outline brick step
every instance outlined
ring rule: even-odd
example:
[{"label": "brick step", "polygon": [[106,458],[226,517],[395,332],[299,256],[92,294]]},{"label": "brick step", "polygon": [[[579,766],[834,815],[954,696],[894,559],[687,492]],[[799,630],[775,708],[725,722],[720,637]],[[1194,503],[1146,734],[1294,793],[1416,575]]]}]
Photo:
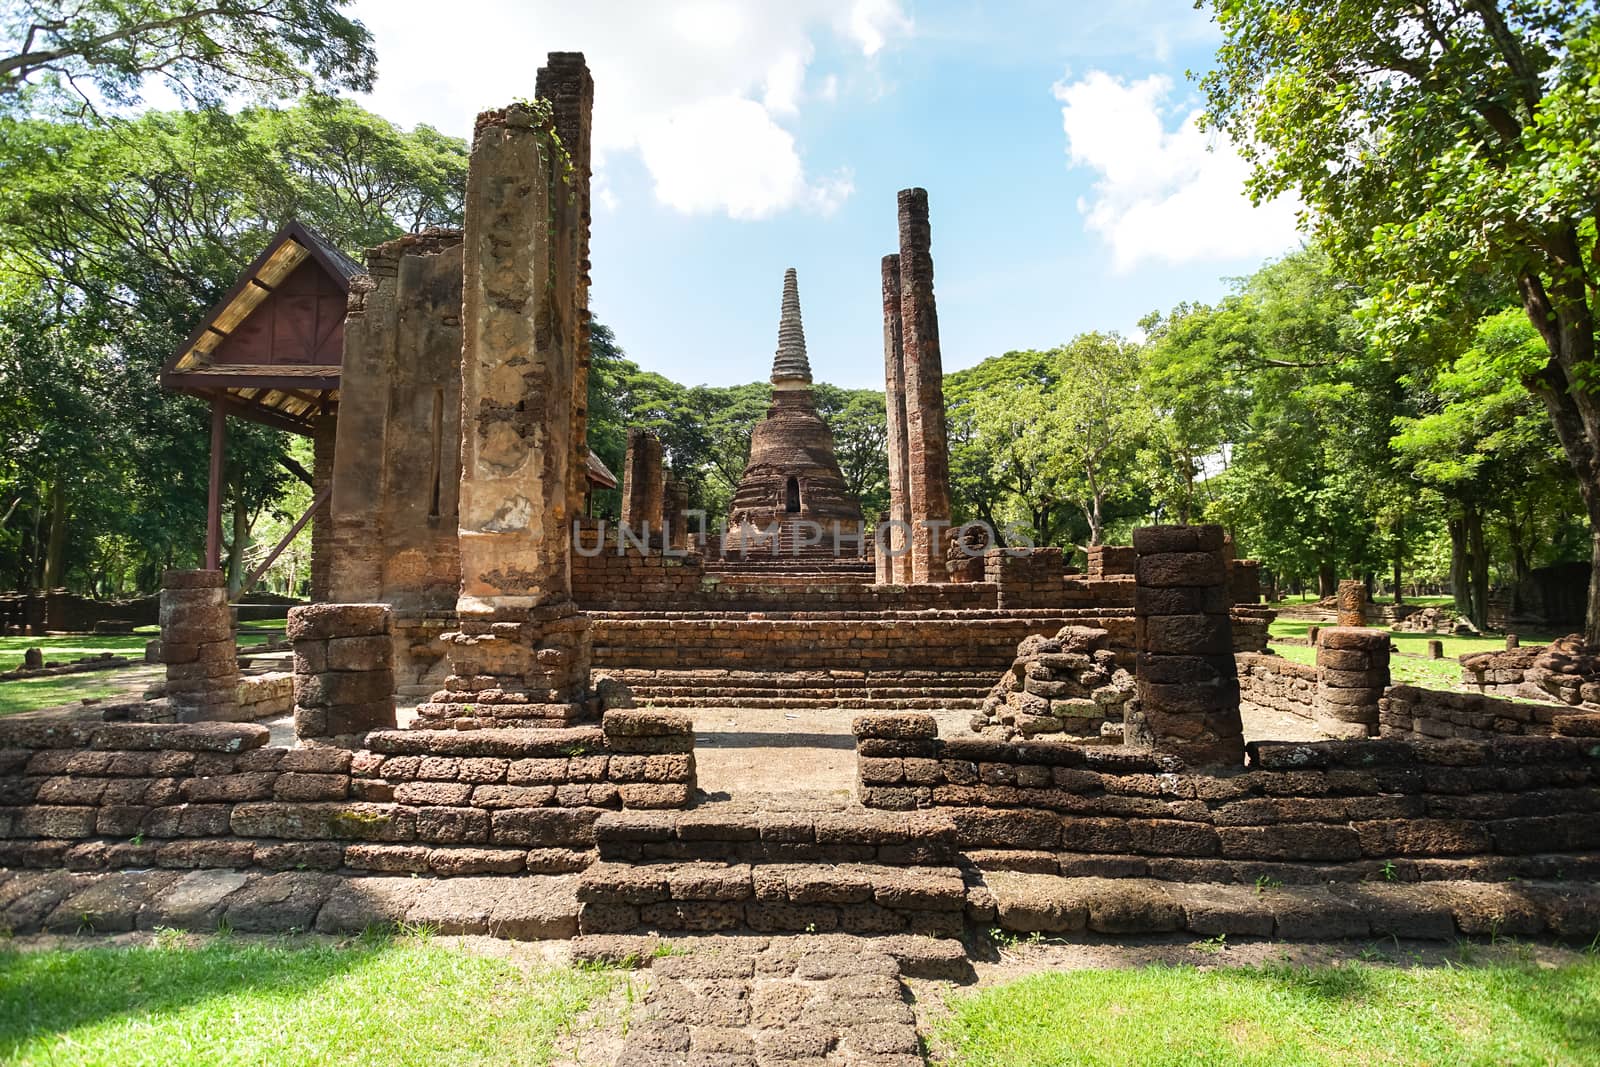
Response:
[{"label": "brick step", "polygon": [[1187,932],[1195,935],[1310,940],[1380,937],[1451,940],[1459,936],[1549,936],[1572,942],[1588,942],[1600,933],[1600,885],[1566,882],[1495,882],[1352,883],[1333,887],[1297,885],[1268,888],[1228,884],[1170,882],[1130,878],[1070,877],[1006,872],[968,874],[967,919],[974,924],[995,925],[1017,933],[1135,935]]},{"label": "brick step", "polygon": [[938,670],[807,670],[774,672],[708,668],[679,670],[668,668],[622,668],[606,672],[628,684],[747,685],[767,687],[807,688],[889,686],[964,687],[993,684],[992,672],[960,669]]},{"label": "brick step", "polygon": [[0,867],[0,923],[15,933],[113,933],[170,928],[212,933],[222,925],[242,933],[317,932],[343,935],[399,925],[428,926],[442,934],[484,935],[513,940],[566,939],[577,934],[576,875],[431,878],[346,875],[312,871],[255,872],[214,868],[187,870],[136,870],[91,874],[56,870],[11,872]]},{"label": "brick step", "polygon": [[1104,619],[1133,619],[1132,608],[1086,609],[1066,609],[1054,611],[1012,611],[984,608],[947,609],[887,610],[870,611],[862,610],[751,611],[747,610],[705,611],[660,610],[589,611],[591,618],[608,622],[636,621],[660,624],[678,621],[743,623],[753,621],[803,622],[827,626],[853,622],[878,622],[886,619],[948,624],[965,627],[975,622],[992,622],[999,625],[1022,623],[1058,628],[1069,623],[1097,624]]},{"label": "brick step", "polygon": [[580,875],[577,891],[580,929],[584,934],[615,934],[639,931],[700,932],[747,929],[762,932],[908,933],[957,937],[963,930],[967,891],[959,871],[952,867],[907,868],[875,864],[662,862],[638,864],[598,863]]},{"label": "brick step", "polygon": [[601,814],[593,829],[601,861],[632,863],[703,861],[754,863],[872,863],[887,866],[948,866],[956,860],[956,825],[948,815],[931,811],[890,812],[856,808],[840,811],[755,810],[730,803],[713,803],[682,811],[626,811]]},{"label": "brick step", "polygon": [[685,696],[657,696],[635,692],[640,703],[665,708],[693,708],[726,707],[731,702],[739,706],[753,709],[792,710],[830,709],[899,711],[910,710],[934,711],[947,709],[969,711],[977,710],[982,707],[983,696],[963,696],[917,697],[844,695],[829,697],[763,696],[738,695],[721,697],[699,693]]},{"label": "brick step", "polygon": [[754,685],[711,685],[638,683],[629,685],[636,698],[644,695],[653,699],[675,697],[731,697],[752,696],[781,698],[787,696],[804,699],[936,697],[965,698],[983,700],[989,688],[970,684],[883,686],[863,686],[846,684],[823,687],[764,686]]},{"label": "brick step", "polygon": [[814,592],[831,592],[852,591],[873,583],[870,575],[858,575],[810,572],[775,572],[754,574],[737,572],[717,573],[719,591],[737,591],[748,588],[762,591],[799,590]]}]

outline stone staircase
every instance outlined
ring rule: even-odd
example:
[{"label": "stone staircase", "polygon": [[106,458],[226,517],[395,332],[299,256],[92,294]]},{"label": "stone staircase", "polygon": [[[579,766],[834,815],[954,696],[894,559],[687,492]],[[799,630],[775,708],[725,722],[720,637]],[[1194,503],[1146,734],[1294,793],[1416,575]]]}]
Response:
[{"label": "stone staircase", "polygon": [[[770,535],[764,530],[757,531],[747,540],[741,540],[739,528],[730,528],[721,540],[716,558],[717,565],[770,562],[791,563],[796,561],[849,563],[870,573],[874,567],[871,558],[844,555],[859,550],[857,540],[842,535],[836,549],[831,529],[825,527],[819,532],[809,528],[802,532],[800,519],[784,519],[775,535]],[[806,537],[819,537],[821,543],[803,543]],[[713,558],[708,554],[708,570]]]},{"label": "stone staircase", "polygon": [[638,705],[677,708],[730,706],[781,709],[924,710],[952,709],[971,710],[979,708],[994,683],[994,672],[964,671],[845,671],[757,672],[726,670],[642,670],[620,669],[606,672],[629,687]]},{"label": "stone staircase", "polygon": [[731,931],[880,934],[901,933],[952,937],[961,935],[968,895],[961,872],[953,865],[955,826],[947,817],[926,813],[838,812],[813,815],[801,812],[723,810],[713,805],[682,812],[623,812],[602,818],[596,829],[600,860],[579,876],[580,928],[585,935],[650,931],[664,933]]}]

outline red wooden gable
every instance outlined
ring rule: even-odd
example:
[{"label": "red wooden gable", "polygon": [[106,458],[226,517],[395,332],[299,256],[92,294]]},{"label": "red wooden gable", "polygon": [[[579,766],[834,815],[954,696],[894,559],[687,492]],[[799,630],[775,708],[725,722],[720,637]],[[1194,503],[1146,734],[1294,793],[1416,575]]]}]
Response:
[{"label": "red wooden gable", "polygon": [[340,365],[342,357],[342,332],[346,306],[346,292],[315,260],[307,259],[294,269],[212,352],[213,364],[278,365]]}]

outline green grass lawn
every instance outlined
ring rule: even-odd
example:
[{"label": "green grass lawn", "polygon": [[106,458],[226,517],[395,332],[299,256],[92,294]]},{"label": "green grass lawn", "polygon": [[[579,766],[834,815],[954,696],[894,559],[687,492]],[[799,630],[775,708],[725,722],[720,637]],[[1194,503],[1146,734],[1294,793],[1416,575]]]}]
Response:
[{"label": "green grass lawn", "polygon": [[[47,660],[66,661],[105,652],[137,659],[143,657],[146,642],[159,637],[159,628],[154,626],[138,627],[133,634],[107,635],[85,634],[61,634],[43,637],[21,636],[0,636],[0,670],[19,665],[25,648],[41,647]],[[240,624],[237,635],[238,645],[249,646],[283,639],[284,619],[249,620]],[[9,662],[13,656],[18,660],[15,664]]]},{"label": "green grass lawn", "polygon": [[[1391,657],[1391,674],[1395,682],[1423,685],[1433,688],[1453,688],[1461,682],[1460,656],[1468,653],[1504,650],[1504,637],[1500,635],[1463,636],[1389,631],[1390,637],[1397,653],[1410,653]],[[1269,625],[1270,638],[1305,638],[1310,625],[1326,625],[1298,619],[1278,619]],[[1273,644],[1272,650],[1295,662],[1310,664],[1315,663],[1315,651],[1307,645]],[[1524,645],[1545,644],[1560,635],[1529,632],[1520,635]],[[1429,640],[1442,641],[1444,658],[1436,661],[1424,658]]]},{"label": "green grass lawn", "polygon": [[934,1047],[947,1053],[939,1062],[966,1067],[1064,1067],[1068,1065],[1259,1065],[1265,1067],[1300,1065],[1590,1065],[1600,1062],[1600,962],[1545,968],[1527,964],[1394,970],[1357,964],[1313,968],[1267,967],[1202,971],[1185,967],[1043,973],[952,1001],[952,1013],[936,1028]]},{"label": "green grass lawn", "polygon": [[411,938],[362,940],[346,946],[237,942],[220,937],[197,947],[96,948],[64,951],[0,952],[0,1061],[25,1064],[212,1065],[346,1064],[383,1065],[546,1064],[579,1017],[625,980],[619,972],[540,965],[528,968]]},{"label": "green grass lawn", "polygon": [[69,703],[76,703],[82,699],[103,699],[114,696],[124,691],[124,687],[108,683],[104,672],[87,673],[17,680],[0,683],[0,717],[24,711],[31,711]]}]

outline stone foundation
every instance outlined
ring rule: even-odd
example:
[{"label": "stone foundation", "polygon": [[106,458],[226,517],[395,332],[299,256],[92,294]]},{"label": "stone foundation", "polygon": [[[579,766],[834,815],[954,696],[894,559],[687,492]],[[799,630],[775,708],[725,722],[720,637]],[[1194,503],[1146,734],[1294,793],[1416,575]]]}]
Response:
[{"label": "stone foundation", "polygon": [[1599,750],[1573,738],[1531,738],[1438,742],[1379,739],[1306,743],[1255,742],[1248,746],[1249,766],[1209,773],[1195,770],[1174,756],[1037,740],[1015,744],[977,738],[940,738],[932,717],[906,713],[862,716],[855,721],[860,798],[869,808],[946,813],[955,825],[955,846],[980,868],[1249,884],[1261,876],[1285,882],[1470,879],[1600,875]]},{"label": "stone foundation", "polygon": [[612,711],[600,726],[540,731],[375,731],[359,751],[331,747],[287,749],[266,747],[267,728],[244,724],[0,723],[0,867],[64,867],[76,870],[134,867],[173,869],[208,867],[382,871],[448,875],[577,870],[592,860],[594,823],[605,810],[682,807],[695,790],[693,739],[688,719],[667,711]]}]

